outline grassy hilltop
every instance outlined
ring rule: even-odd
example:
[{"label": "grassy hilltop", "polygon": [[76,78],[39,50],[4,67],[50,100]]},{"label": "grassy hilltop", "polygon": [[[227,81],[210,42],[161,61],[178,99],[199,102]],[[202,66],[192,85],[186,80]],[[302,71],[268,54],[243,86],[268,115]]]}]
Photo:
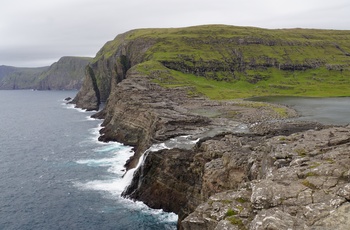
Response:
[{"label": "grassy hilltop", "polygon": [[[156,29],[137,29],[118,36],[115,40],[108,42],[98,53],[93,62],[107,59],[113,56],[123,43],[135,43],[140,40],[151,45],[143,54],[142,60],[132,67],[145,74],[152,76],[155,82],[167,87],[189,86],[189,94],[203,94],[212,99],[227,99],[268,95],[323,96],[350,96],[350,31],[305,29],[265,29],[249,27],[240,27],[220,25],[207,25],[184,28]],[[125,66],[130,65],[127,56],[121,56],[118,60]]]}]

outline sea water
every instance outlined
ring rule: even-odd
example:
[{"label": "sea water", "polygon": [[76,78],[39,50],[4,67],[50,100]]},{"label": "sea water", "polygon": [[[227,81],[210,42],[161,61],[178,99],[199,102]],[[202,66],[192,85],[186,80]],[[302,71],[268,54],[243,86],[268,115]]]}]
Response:
[{"label": "sea water", "polygon": [[102,121],[89,118],[94,113],[75,109],[73,105],[67,105],[63,99],[67,97],[74,97],[77,91],[39,91],[22,90],[18,91],[0,91],[0,229],[16,229],[20,230],[39,229],[102,229],[176,229],[177,215],[152,209],[141,203],[122,198],[120,194],[129,183],[132,175],[124,176],[124,163],[133,153],[130,147],[115,142],[103,143],[97,141],[99,129]]}]

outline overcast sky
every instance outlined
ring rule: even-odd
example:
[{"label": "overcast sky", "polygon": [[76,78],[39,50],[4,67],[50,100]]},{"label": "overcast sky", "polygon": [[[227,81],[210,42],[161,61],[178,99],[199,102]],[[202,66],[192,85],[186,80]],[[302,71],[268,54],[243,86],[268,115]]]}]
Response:
[{"label": "overcast sky", "polygon": [[242,26],[250,26],[268,28],[296,28],[294,27],[350,30],[350,0],[344,0],[196,0],[30,0],[0,0],[0,65],[7,65],[23,67],[48,66],[63,56],[89,56],[93,57],[104,44],[119,34],[137,28],[181,27],[206,24],[222,24]]}]

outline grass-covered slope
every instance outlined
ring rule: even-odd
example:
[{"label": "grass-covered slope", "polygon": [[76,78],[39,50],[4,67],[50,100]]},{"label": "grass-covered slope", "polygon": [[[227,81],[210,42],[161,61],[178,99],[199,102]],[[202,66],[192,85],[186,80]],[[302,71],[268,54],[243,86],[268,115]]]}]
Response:
[{"label": "grass-covered slope", "polygon": [[[209,25],[184,28],[156,29],[144,29],[134,30],[118,36],[114,40],[107,43],[99,52],[92,63],[97,63],[102,60],[118,57],[121,65],[132,67],[145,74],[152,76],[155,82],[167,87],[189,86],[189,94],[202,94],[214,99],[227,99],[267,95],[325,96],[350,96],[350,31],[305,29],[278,29],[274,30],[248,27],[240,27],[220,25]],[[130,48],[123,50],[122,46],[128,43],[131,48],[133,43],[140,46],[133,49],[138,49],[142,58],[138,57],[138,61],[132,61],[127,53]],[[147,49],[143,49],[140,40],[147,45]]]}]

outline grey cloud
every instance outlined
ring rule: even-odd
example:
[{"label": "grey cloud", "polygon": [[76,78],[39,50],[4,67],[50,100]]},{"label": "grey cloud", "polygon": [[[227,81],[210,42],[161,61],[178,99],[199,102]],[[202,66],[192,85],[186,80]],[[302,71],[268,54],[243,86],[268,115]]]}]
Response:
[{"label": "grey cloud", "polygon": [[137,28],[164,27],[180,27],[204,24],[226,24],[242,26],[254,26],[268,28],[288,28],[292,27],[338,29],[349,29],[350,21],[350,5],[347,0],[335,0],[331,1],[319,0],[296,0],[292,1],[270,0],[249,0],[245,1],[227,0],[208,1],[204,0],[151,0],[147,1],[139,0],[122,1],[108,0],[53,0],[49,1],[41,0],[26,1],[22,0],[2,0],[0,11],[0,64],[19,66],[39,66],[50,65],[52,61],[56,61],[62,56],[74,55],[79,56],[94,56],[104,43],[112,39],[118,34]]}]

